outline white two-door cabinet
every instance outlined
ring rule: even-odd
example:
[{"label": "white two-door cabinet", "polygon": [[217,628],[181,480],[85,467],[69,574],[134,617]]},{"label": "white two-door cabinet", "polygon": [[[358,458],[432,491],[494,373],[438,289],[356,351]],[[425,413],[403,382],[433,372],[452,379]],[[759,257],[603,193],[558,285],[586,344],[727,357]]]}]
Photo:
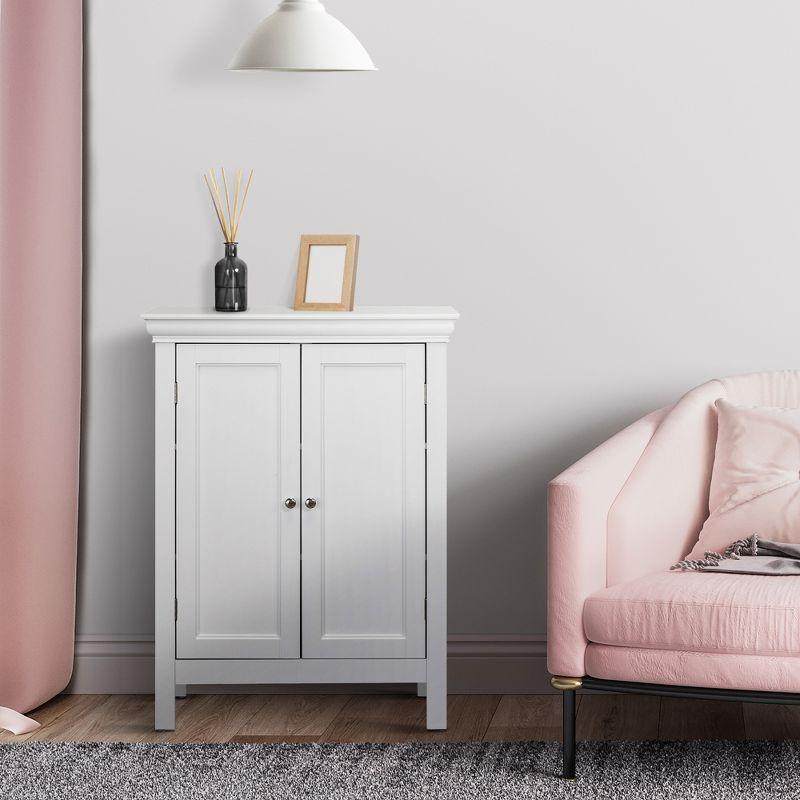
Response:
[{"label": "white two-door cabinet", "polygon": [[156,729],[175,728],[175,697],[185,693],[188,684],[411,683],[427,696],[427,728],[446,728],[446,348],[458,315],[452,308],[361,308],[351,312],[296,312],[281,308],[231,314],[163,309],[142,315],[155,346],[155,645]]}]

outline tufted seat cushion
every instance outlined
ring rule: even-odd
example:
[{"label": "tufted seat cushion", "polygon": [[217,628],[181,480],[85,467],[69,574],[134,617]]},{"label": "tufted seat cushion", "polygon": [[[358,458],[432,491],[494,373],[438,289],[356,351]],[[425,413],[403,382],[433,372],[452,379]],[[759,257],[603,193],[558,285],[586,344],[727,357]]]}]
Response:
[{"label": "tufted seat cushion", "polygon": [[586,598],[584,609],[584,628],[587,639],[593,643],[614,646],[724,654],[775,656],[800,655],[800,576],[765,576],[685,572],[665,572],[654,574],[598,591]]}]

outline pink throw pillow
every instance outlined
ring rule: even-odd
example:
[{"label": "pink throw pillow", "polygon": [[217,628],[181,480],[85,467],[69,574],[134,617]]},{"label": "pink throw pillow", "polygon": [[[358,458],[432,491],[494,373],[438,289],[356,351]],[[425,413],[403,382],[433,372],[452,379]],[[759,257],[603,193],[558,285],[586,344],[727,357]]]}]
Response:
[{"label": "pink throw pillow", "polygon": [[718,415],[718,433],[710,488],[709,505],[710,515],[703,526],[698,542],[687,558],[700,559],[706,551],[721,552],[731,543],[757,533],[760,538],[781,542],[800,544],[800,409],[739,406],[720,398],[715,403]]}]

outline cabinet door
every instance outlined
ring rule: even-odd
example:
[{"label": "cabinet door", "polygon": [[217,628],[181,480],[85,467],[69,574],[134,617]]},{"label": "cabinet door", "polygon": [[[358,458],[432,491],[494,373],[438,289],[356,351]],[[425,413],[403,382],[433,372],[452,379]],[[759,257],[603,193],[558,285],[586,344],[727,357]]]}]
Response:
[{"label": "cabinet door", "polygon": [[312,509],[303,504],[303,590],[303,658],[421,658],[425,656],[425,345],[304,345],[302,357],[302,494],[317,504]]},{"label": "cabinet door", "polygon": [[[202,344],[177,346],[177,453],[176,514],[177,658],[299,658],[300,503],[299,404],[299,345]],[[299,501],[294,509],[288,509],[283,501],[290,497]]]}]

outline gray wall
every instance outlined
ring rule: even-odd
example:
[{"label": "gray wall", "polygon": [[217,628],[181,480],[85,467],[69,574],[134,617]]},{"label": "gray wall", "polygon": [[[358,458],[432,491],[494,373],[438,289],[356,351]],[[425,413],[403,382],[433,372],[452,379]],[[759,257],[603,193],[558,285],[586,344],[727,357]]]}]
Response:
[{"label": "gray wall", "polygon": [[211,267],[222,249],[200,173],[211,165],[252,166],[257,172],[241,237],[241,253],[250,265],[252,305],[290,304],[300,233],[359,232],[362,238],[357,293],[358,304],[453,304],[463,314],[451,346],[450,633],[455,634],[541,634],[545,625],[545,487],[548,479],[621,426],[709,377],[750,370],[797,367],[800,218],[800,8],[793,2],[530,0],[407,0],[401,3],[328,0],[328,8],[358,34],[382,70],[371,75],[227,74],[223,68],[238,44],[273,4],[266,0],[88,0],[88,237],[85,406],[79,628],[82,636],[146,636],[152,632],[152,352],[138,314],[156,305],[210,305]]}]

